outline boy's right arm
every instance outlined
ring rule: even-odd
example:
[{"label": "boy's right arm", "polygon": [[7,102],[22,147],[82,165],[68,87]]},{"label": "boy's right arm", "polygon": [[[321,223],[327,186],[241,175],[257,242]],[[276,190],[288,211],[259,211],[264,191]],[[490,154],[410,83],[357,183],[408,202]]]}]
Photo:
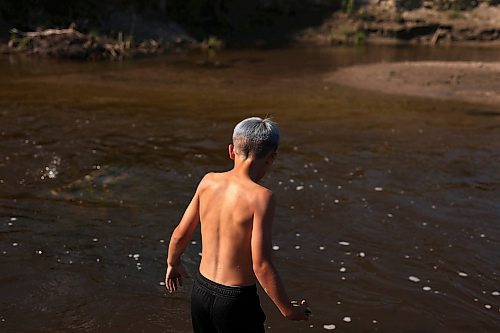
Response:
[{"label": "boy's right arm", "polygon": [[167,260],[167,270],[165,280],[166,287],[170,292],[177,291],[178,285],[182,285],[182,278],[189,276],[181,261],[181,256],[188,244],[191,235],[200,221],[199,212],[199,196],[203,183],[203,179],[199,185],[179,224],[173,231],[169,244]]},{"label": "boy's right arm", "polygon": [[255,274],[260,284],[271,299],[286,318],[293,320],[308,320],[308,311],[307,304],[304,300],[299,306],[293,306],[285,290],[278,273],[271,260],[272,242],[272,224],[274,215],[275,203],[274,194],[267,192],[262,195],[258,199],[254,214],[251,245],[253,268]]}]

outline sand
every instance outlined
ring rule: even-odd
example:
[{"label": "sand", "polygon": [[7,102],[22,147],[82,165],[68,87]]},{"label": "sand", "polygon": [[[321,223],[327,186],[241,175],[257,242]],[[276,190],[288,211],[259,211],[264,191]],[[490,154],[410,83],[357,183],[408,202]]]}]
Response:
[{"label": "sand", "polygon": [[457,62],[435,61],[426,61],[424,62],[409,62],[381,63],[365,65],[360,65],[344,68],[326,76],[325,80],[357,88],[376,91],[384,93],[454,100],[500,106],[500,62]]}]

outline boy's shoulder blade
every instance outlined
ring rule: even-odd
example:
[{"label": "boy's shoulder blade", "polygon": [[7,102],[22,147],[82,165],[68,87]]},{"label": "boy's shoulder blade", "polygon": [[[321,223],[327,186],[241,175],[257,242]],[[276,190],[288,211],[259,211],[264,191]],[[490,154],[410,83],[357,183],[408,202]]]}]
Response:
[{"label": "boy's shoulder blade", "polygon": [[200,188],[204,188],[220,184],[222,181],[223,183],[224,173],[212,172],[208,172],[202,179],[200,182]]},{"label": "boy's shoulder blade", "polygon": [[268,201],[274,198],[274,194],[271,190],[264,186],[259,184],[255,183],[255,188],[254,192],[259,199]]}]

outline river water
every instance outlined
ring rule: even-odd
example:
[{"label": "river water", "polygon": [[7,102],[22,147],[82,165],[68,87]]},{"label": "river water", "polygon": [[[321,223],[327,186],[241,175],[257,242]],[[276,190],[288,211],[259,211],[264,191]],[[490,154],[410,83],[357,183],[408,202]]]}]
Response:
[{"label": "river water", "polygon": [[[203,173],[231,168],[226,152],[233,126],[246,116],[271,114],[281,127],[282,141],[275,167],[263,182],[275,191],[278,201],[274,231],[274,260],[291,297],[308,299],[314,314],[309,322],[293,323],[284,319],[261,291],[268,332],[323,332],[334,327],[336,332],[497,332],[500,327],[500,120],[497,107],[364,92],[324,80],[335,68],[362,63],[408,60],[455,60],[500,61],[497,50],[387,47],[340,48],[225,51],[209,64],[202,54],[189,54],[116,63],[81,63],[2,57],[0,64],[0,332],[64,331],[117,332],[190,332],[189,300],[190,280],[181,292],[169,295],[162,285],[167,242]],[[183,257],[190,271],[195,273],[201,247],[198,230]]]}]

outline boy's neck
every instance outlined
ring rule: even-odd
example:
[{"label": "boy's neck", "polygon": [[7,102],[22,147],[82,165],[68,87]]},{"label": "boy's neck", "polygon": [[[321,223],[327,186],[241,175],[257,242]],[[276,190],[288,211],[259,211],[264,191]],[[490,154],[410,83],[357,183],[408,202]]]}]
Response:
[{"label": "boy's neck", "polygon": [[263,172],[264,164],[264,160],[255,159],[250,157],[244,160],[238,157],[234,161],[234,166],[232,172],[239,177],[247,178],[251,180],[257,184],[263,176],[265,172]]}]

